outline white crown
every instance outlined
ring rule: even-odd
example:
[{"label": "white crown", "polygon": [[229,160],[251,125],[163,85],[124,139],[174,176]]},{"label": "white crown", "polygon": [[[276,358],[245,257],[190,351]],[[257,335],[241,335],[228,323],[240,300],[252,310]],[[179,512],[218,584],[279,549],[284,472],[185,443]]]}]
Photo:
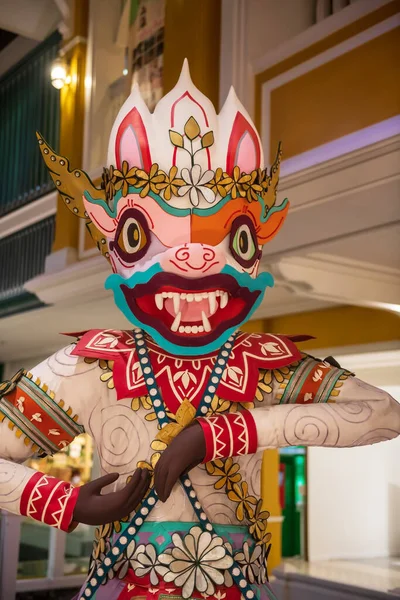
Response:
[{"label": "white crown", "polygon": [[[256,170],[264,167],[261,143],[252,121],[232,88],[219,115],[218,116],[211,101],[194,86],[190,76],[188,63],[185,59],[180,77],[175,87],[159,101],[153,113],[149,111],[140,93],[138,85],[134,86],[130,95],[119,111],[111,132],[108,151],[108,164],[121,171],[124,160],[130,168],[135,167],[149,174],[152,165],[156,163],[159,169],[168,174],[172,166],[177,168],[177,178],[185,183],[176,195],[172,195],[169,201],[171,205],[181,208],[190,208],[194,205],[205,208],[215,205],[221,198],[216,187],[213,194],[209,185],[218,168],[232,179],[234,167],[238,166],[241,174],[250,174]],[[187,188],[196,179],[200,190],[195,203]],[[208,184],[209,194],[201,184]]]}]

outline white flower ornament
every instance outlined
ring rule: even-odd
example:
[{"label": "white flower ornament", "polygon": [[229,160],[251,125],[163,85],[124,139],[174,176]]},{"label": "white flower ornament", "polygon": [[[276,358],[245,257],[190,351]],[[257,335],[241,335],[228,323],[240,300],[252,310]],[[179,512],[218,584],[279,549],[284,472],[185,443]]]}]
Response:
[{"label": "white flower ornament", "polygon": [[186,184],[180,187],[178,191],[179,196],[183,196],[189,193],[190,202],[194,206],[198,206],[200,202],[200,194],[210,204],[214,202],[215,198],[215,193],[209,188],[205,184],[209,183],[214,176],[214,172],[210,170],[205,171],[202,175],[201,165],[195,164],[190,170],[186,168],[182,169],[181,175]]},{"label": "white flower ornament", "polygon": [[131,563],[136,575],[143,578],[146,574],[150,576],[150,583],[154,586],[158,585],[159,581],[158,575],[164,576],[168,569],[166,566],[160,565],[158,559],[156,551],[153,545],[149,544],[145,545],[143,544],[137,547],[134,558]]},{"label": "white flower ornament", "polygon": [[233,559],[228,554],[221,537],[213,536],[208,532],[202,532],[201,528],[196,526],[183,538],[178,534],[173,534],[172,539],[174,544],[171,553],[165,553],[160,555],[159,559],[161,563],[168,565],[169,569],[164,576],[164,582],[173,582],[178,587],[182,587],[182,598],[190,598],[195,588],[198,592],[213,596],[215,592],[215,585],[224,585],[224,570],[232,567]]}]

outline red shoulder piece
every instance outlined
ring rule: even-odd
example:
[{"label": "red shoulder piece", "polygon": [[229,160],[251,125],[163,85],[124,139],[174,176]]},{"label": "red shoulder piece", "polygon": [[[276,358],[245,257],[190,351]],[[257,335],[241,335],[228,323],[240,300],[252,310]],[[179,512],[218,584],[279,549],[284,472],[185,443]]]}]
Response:
[{"label": "red shoulder piece", "polygon": [[[258,380],[259,369],[273,369],[287,366],[301,358],[300,352],[289,338],[281,335],[249,333],[240,332],[237,336],[229,361],[216,392],[219,397],[236,402],[248,402],[253,401]],[[176,412],[183,400],[187,397],[195,406],[199,404],[214,366],[218,352],[198,357],[173,356],[162,349],[148,337],[147,342],[151,361],[158,385],[162,392],[164,401],[170,411]],[[83,334],[71,354],[114,361],[114,382],[118,399],[131,398],[146,395],[147,391],[137,354],[133,335],[130,331],[108,330],[91,330]]]},{"label": "red shoulder piece", "polygon": [[91,330],[82,330],[84,331],[76,332],[60,332],[60,335],[64,335],[69,337],[80,338]]}]

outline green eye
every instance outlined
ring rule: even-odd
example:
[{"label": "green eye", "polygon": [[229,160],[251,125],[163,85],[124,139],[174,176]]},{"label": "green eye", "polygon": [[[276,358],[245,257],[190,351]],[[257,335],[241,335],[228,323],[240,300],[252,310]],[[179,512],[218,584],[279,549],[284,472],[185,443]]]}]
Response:
[{"label": "green eye", "polygon": [[243,261],[251,261],[257,252],[257,248],[254,242],[249,226],[246,224],[242,224],[236,231],[232,243],[232,248],[235,254]]}]

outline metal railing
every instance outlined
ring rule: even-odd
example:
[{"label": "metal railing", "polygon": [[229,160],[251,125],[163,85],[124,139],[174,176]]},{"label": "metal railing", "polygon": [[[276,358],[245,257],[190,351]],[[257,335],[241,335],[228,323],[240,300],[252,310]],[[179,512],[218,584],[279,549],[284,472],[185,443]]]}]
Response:
[{"label": "metal railing", "polygon": [[58,54],[60,39],[60,34],[56,31],[0,79],[0,217],[16,209],[49,192],[53,186],[37,146],[35,131],[39,129],[53,149],[57,150],[59,145],[60,104],[59,91],[52,86],[50,78],[51,64]]},{"label": "metal railing", "polygon": [[41,304],[35,296],[24,289],[25,282],[44,272],[46,255],[50,254],[54,236],[55,222],[55,214],[0,240],[0,318]]},{"label": "metal railing", "polygon": [[64,575],[65,559],[66,535],[63,531],[53,528],[49,528],[49,547],[46,576],[40,577],[18,579],[18,573],[21,533],[21,526],[23,522],[23,517],[9,513],[5,511],[0,511],[0,600],[15,600],[17,592],[33,592],[37,590],[51,590],[72,589],[71,596],[79,589],[85,580],[85,574]]}]

